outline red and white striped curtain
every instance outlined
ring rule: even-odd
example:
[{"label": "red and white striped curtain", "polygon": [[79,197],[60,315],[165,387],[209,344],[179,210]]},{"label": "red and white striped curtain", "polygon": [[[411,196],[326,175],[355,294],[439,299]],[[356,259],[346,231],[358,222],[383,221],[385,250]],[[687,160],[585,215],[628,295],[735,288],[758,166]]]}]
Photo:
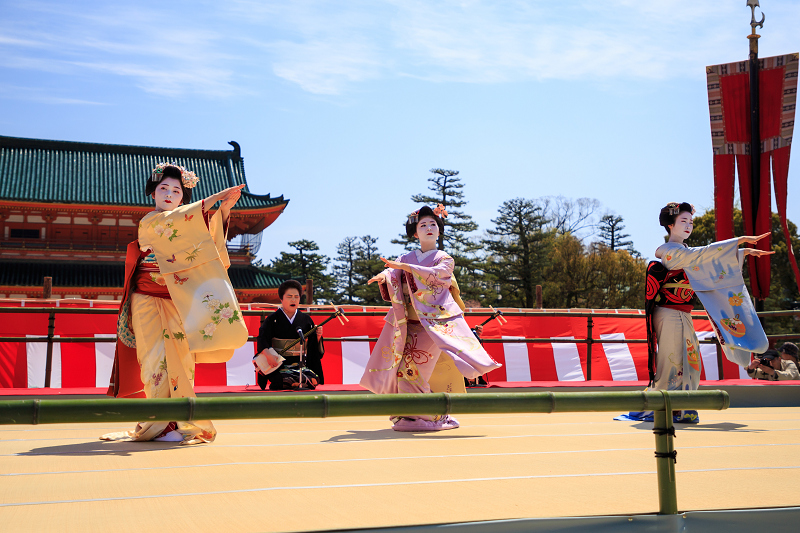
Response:
[{"label": "red and white striped curtain", "polygon": [[[588,376],[587,344],[581,342],[588,334],[587,317],[565,317],[518,315],[506,313],[507,323],[491,322],[484,328],[484,338],[507,342],[487,342],[484,346],[490,354],[505,366],[489,374],[489,381],[517,383],[540,382],[585,382]],[[593,317],[592,381],[639,382],[648,380],[646,343],[614,343],[605,341],[646,338],[643,312],[640,319],[618,316],[597,316]],[[327,384],[353,385],[359,382],[374,342],[358,339],[377,338],[384,324],[382,313],[387,309],[373,308],[370,314],[348,313],[349,322],[343,325],[335,320],[325,325],[326,353],[322,361]],[[54,343],[51,388],[92,388],[105,389],[108,385],[114,353],[114,342]],[[38,388],[44,385],[46,343],[15,342],[0,344],[0,388]],[[253,342],[248,342],[226,363],[197,365],[196,386],[241,386],[256,383],[251,359],[256,350]],[[55,335],[67,337],[114,337],[116,328],[116,315],[58,314],[55,323]],[[1,315],[0,336],[45,336],[47,331],[47,314],[8,313]],[[716,345],[703,343],[701,350],[704,365],[701,379],[744,379],[738,366],[723,358],[723,376],[719,374]],[[699,312],[694,323],[700,339],[712,336],[710,323]],[[257,335],[260,322],[258,317],[248,315],[245,319],[251,335]],[[521,338],[529,338],[577,341],[527,343],[511,342]],[[486,316],[467,314],[468,323],[475,326]],[[320,315],[312,315],[318,323]]]}]

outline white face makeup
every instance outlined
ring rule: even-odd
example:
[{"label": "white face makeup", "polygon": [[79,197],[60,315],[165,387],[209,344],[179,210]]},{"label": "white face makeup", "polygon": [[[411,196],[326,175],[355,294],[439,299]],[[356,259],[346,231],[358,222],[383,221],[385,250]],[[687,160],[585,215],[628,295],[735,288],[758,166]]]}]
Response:
[{"label": "white face makeup", "polygon": [[440,231],[435,219],[429,216],[425,216],[420,219],[417,224],[417,230],[414,236],[420,241],[420,245],[431,244],[435,245],[439,237]]},{"label": "white face makeup", "polygon": [[153,196],[158,211],[171,211],[178,207],[181,203],[183,196],[183,192],[180,181],[176,178],[165,178],[157,186]]},{"label": "white face makeup", "polygon": [[688,212],[681,212],[676,218],[674,224],[670,226],[670,235],[672,239],[679,239],[681,242],[691,235],[693,228],[693,221],[692,214]]},{"label": "white face makeup", "polygon": [[287,316],[292,317],[296,311],[298,306],[300,302],[300,295],[297,289],[290,288],[285,291],[282,299],[281,300],[281,305],[283,309]]}]

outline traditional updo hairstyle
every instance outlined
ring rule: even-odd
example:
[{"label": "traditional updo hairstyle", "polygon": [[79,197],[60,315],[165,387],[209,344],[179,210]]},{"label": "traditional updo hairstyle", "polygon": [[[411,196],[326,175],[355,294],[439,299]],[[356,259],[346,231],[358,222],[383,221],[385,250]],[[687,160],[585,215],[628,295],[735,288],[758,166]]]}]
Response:
[{"label": "traditional updo hairstyle", "polygon": [[661,209],[659,216],[659,224],[664,227],[668,235],[670,234],[669,226],[674,224],[677,217],[683,212],[688,212],[693,215],[695,212],[694,206],[686,202],[679,203],[675,202],[671,202]]},{"label": "traditional updo hairstyle", "polygon": [[409,215],[408,219],[405,225],[406,229],[406,233],[409,238],[414,238],[414,236],[417,231],[417,225],[420,219],[424,217],[432,217],[435,221],[441,234],[442,230],[443,232],[444,224],[442,219],[434,213],[433,209],[427,206],[423,206],[421,209]]},{"label": "traditional updo hairstyle", "polygon": [[179,182],[183,193],[182,204],[187,204],[191,202],[191,189],[186,187],[183,180],[183,168],[172,164],[168,164],[162,167],[156,167],[163,172],[153,172],[147,181],[145,192],[147,196],[151,196],[162,181],[167,178],[176,178]]},{"label": "traditional updo hairstyle", "polygon": [[292,279],[284,281],[280,285],[278,291],[279,299],[282,300],[284,295],[286,291],[293,288],[297,290],[298,294],[302,296],[302,286],[299,281]]}]

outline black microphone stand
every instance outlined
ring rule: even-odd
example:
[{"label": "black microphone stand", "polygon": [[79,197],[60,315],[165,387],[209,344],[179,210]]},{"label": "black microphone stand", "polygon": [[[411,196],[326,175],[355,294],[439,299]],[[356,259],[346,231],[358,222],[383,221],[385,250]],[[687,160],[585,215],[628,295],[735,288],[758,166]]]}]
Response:
[{"label": "black microphone stand", "polygon": [[303,383],[304,379],[304,372],[303,372],[306,367],[307,345],[307,336],[305,336],[301,328],[297,328],[297,333],[299,334],[300,342],[300,356],[298,366],[299,373],[298,390],[304,390],[304,385]]}]

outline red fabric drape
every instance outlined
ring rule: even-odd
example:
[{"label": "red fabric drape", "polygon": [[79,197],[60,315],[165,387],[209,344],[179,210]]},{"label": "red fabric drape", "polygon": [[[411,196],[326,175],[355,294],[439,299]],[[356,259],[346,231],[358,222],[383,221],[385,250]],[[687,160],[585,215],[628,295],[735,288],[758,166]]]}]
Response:
[{"label": "red fabric drape", "polygon": [[[769,139],[781,135],[781,118],[783,103],[783,86],[786,73],[786,66],[769,69],[763,69],[759,71],[759,123],[760,135],[762,139]],[[749,101],[749,89],[748,91],[748,103]]]},{"label": "red fabric drape", "polygon": [[[767,251],[771,249],[771,190],[770,169],[770,152],[761,154],[758,212],[755,218],[755,226],[753,235],[760,235],[766,233],[770,235],[756,244],[755,248]],[[754,297],[758,299],[765,299],[769,296],[770,290],[771,270],[770,266],[771,256],[756,257],[748,256],[751,280],[757,280],[758,292],[755,291],[756,282],[750,281],[754,289]]]},{"label": "red fabric drape", "polygon": [[[744,235],[758,235],[771,232],[771,204],[770,181],[770,152],[761,155],[758,215],[753,214],[752,203],[751,174],[751,155],[737,155],[736,159],[739,182],[744,231]],[[748,255],[748,264],[750,271],[752,295],[757,299],[765,299],[769,296],[770,280],[770,256],[756,258]],[[769,250],[771,246],[771,238],[767,237],[757,244],[758,249]]]},{"label": "red fabric drape", "polygon": [[787,246],[790,263],[795,275],[795,280],[800,291],[800,273],[792,246],[792,242],[787,223],[786,211],[787,207],[788,181],[788,173],[790,153],[790,147],[786,146],[772,151],[772,167],[777,209]]},{"label": "red fabric drape", "polygon": [[728,239],[734,236],[733,218],[734,196],[735,156],[727,154],[714,156],[715,209],[716,223],[716,239],[719,241]]},{"label": "red fabric drape", "polygon": [[740,73],[720,76],[720,88],[722,93],[725,142],[730,143],[741,143],[750,141],[750,114],[749,103],[750,99],[749,72],[745,71]]}]

